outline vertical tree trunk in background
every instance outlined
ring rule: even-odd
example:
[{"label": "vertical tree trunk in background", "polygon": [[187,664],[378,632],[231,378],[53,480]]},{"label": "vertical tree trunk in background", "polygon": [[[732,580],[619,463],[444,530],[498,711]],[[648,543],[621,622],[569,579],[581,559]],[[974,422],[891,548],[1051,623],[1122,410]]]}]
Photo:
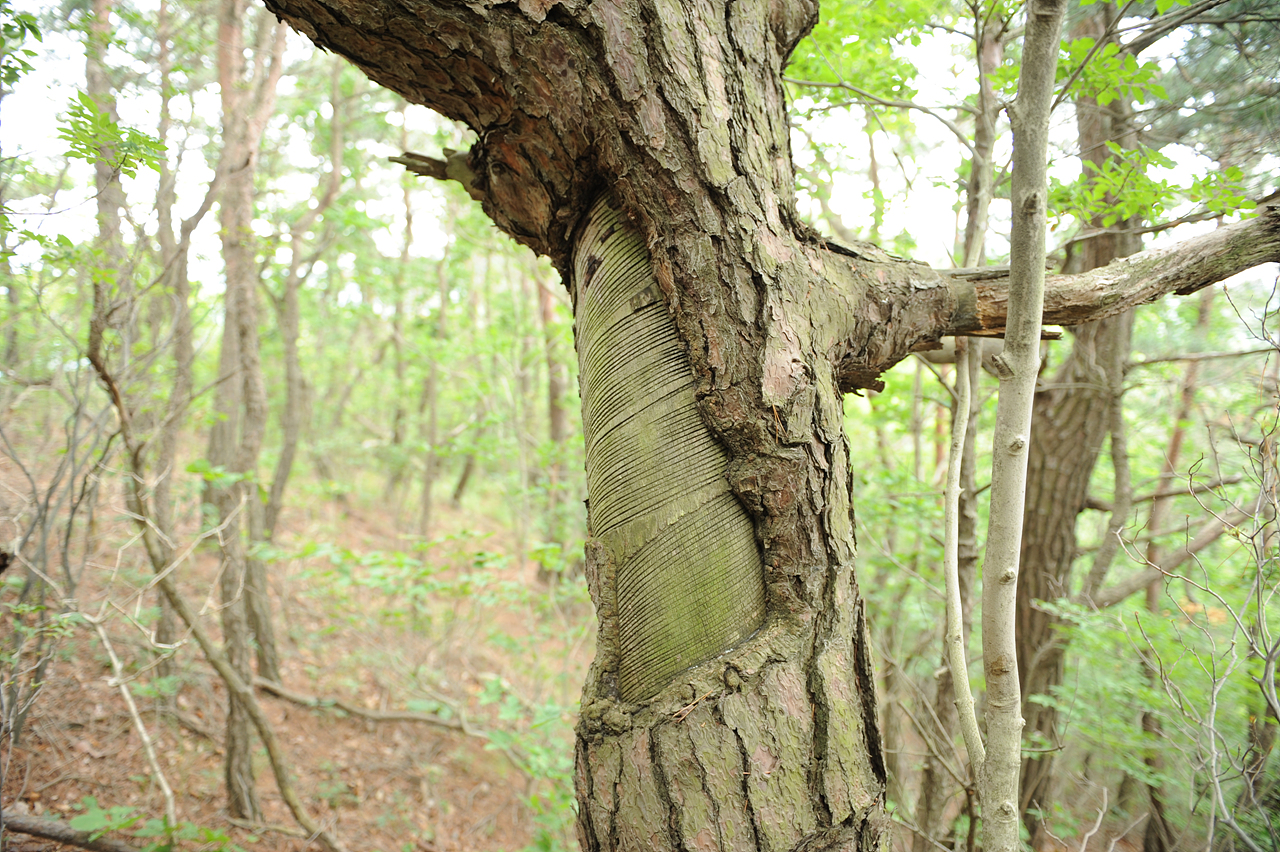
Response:
[{"label": "vertical tree trunk in background", "polygon": [[[281,418],[282,444],[265,505],[261,536],[252,540],[270,542],[273,538],[302,432],[307,408],[307,385],[302,369],[298,344],[300,325],[299,290],[318,258],[306,254],[306,235],[337,197],[342,181],[345,112],[339,79],[345,63],[335,57],[330,60],[329,102],[332,108],[330,123],[329,169],[311,207],[290,226],[290,261],[282,293],[277,303],[284,362],[286,399]],[[268,647],[259,641],[259,674],[276,682],[280,680],[278,656],[273,639]],[[268,607],[265,611],[268,630],[270,626],[270,611]],[[322,244],[324,239],[318,236],[314,242]]]},{"label": "vertical tree trunk in background", "polygon": [[[175,530],[173,482],[177,464],[177,447],[185,410],[191,397],[194,356],[187,257],[179,232],[175,232],[173,214],[176,201],[176,175],[172,172],[168,159],[160,160],[156,210],[158,220],[157,235],[163,272],[161,297],[171,301],[173,377],[155,464],[157,475],[153,488],[154,519],[162,535],[157,538],[166,564],[172,561],[172,546]],[[171,122],[170,106],[174,90],[171,81],[173,63],[170,55],[172,34],[171,14],[167,0],[161,0],[158,12],[157,41],[161,89],[160,115],[157,135],[163,146],[168,144]],[[160,615],[156,629],[156,642],[171,646],[177,639],[175,617],[168,599],[158,592]],[[176,674],[172,659],[160,663],[158,674],[162,677]]]},{"label": "vertical tree trunk in background", "polygon": [[[1065,649],[1058,634],[1060,619],[1044,610],[1038,601],[1056,601],[1071,593],[1071,568],[1076,555],[1076,521],[1085,504],[1092,472],[1109,429],[1112,379],[1108,372],[1114,348],[1128,349],[1131,321],[1126,315],[1076,329],[1071,352],[1037,395],[1033,423],[1022,551],[1023,571],[1018,590],[1018,643],[1027,730],[1044,737],[1050,750],[1058,745],[1056,709],[1031,700],[1031,696],[1046,695],[1063,680]],[[1052,782],[1053,751],[1044,751],[1023,761],[1021,804],[1024,820],[1037,849],[1047,838],[1036,809],[1049,807],[1055,800]]]},{"label": "vertical tree trunk in background", "polygon": [[430,535],[433,512],[433,492],[438,462],[437,450],[438,432],[438,377],[437,356],[433,353],[430,357],[426,375],[423,380],[417,412],[420,419],[420,433],[424,447],[421,495],[416,534],[424,538]]},{"label": "vertical tree trunk in background", "polygon": [[996,124],[1001,106],[995,96],[991,76],[1003,61],[1005,49],[1005,29],[993,32],[994,24],[989,18],[978,22],[977,56],[979,79],[978,104],[974,115],[975,123],[970,173],[966,186],[966,220],[962,253],[962,267],[976,267],[983,264],[985,240],[990,206],[995,194],[994,149],[996,137]]},{"label": "vertical tree trunk in background", "polygon": [[[0,246],[7,253],[0,261],[0,271],[5,276],[6,284],[6,296],[8,304],[8,320],[5,331],[4,364],[9,371],[16,373],[20,358],[18,336],[18,326],[17,319],[21,311],[21,298],[19,288],[12,275],[6,244]],[[0,203],[4,200],[0,196]]]},{"label": "vertical tree trunk in background", "polygon": [[[1186,436],[1186,426],[1191,416],[1198,383],[1200,362],[1192,360],[1187,364],[1179,392],[1178,405],[1174,415],[1174,424],[1165,453],[1165,461],[1155,488],[1156,493],[1172,492],[1179,472],[1181,450]],[[1146,785],[1150,810],[1143,837],[1143,852],[1170,852],[1174,847],[1178,834],[1166,815],[1162,784],[1158,781]],[[1163,772],[1162,731],[1159,714],[1144,710],[1141,721],[1142,730],[1151,737],[1152,742],[1143,758],[1146,765],[1158,779]],[[1171,493],[1152,502],[1147,524],[1148,531],[1154,534],[1165,531],[1174,497]],[[1197,342],[1203,341],[1209,327],[1214,291],[1206,290],[1200,294],[1195,331]],[[1149,612],[1159,617],[1160,605],[1165,580],[1152,581],[1146,590],[1145,603]],[[1147,546],[1145,557],[1147,565],[1161,565],[1165,557],[1159,545],[1153,539]],[[1159,685],[1161,674],[1150,656],[1144,655],[1146,680],[1154,687]]]},{"label": "vertical tree trunk in background", "polygon": [[[234,169],[227,178],[221,195],[219,223],[225,274],[224,321],[214,405],[219,417],[210,430],[208,462],[230,474],[234,482],[210,481],[206,494],[224,527],[221,537],[223,564],[219,579],[223,635],[228,658],[243,680],[252,681],[252,640],[274,643],[263,567],[259,561],[253,574],[241,529],[259,532],[263,521],[256,485],[256,466],[265,431],[267,407],[259,353],[256,243],[252,231],[255,167],[262,133],[274,103],[276,84],[281,73],[284,31],[258,15],[259,44],[254,56],[255,73],[250,81],[244,80],[246,3],[242,0],[222,0],[218,21],[218,73],[223,115],[223,143]],[[231,815],[248,819],[262,818],[254,787],[251,724],[246,709],[234,696],[229,698],[226,729],[224,774]]]},{"label": "vertical tree trunk in background", "polygon": [[870,241],[878,244],[881,238],[880,231],[883,224],[886,207],[886,198],[880,184],[879,169],[875,150],[873,121],[874,117],[869,109],[864,118],[864,126],[866,131],[868,146],[867,176],[871,185],[873,208],[872,219],[868,236]]},{"label": "vertical tree trunk in background", "polygon": [[[546,486],[546,542],[562,545],[564,536],[562,518],[563,486],[562,482],[565,446],[568,435],[567,417],[563,404],[568,379],[566,367],[561,358],[560,347],[556,338],[554,297],[547,284],[536,274],[533,281],[537,292],[539,322],[543,338],[543,350],[547,374],[547,398],[549,461],[545,466]],[[538,570],[538,579],[543,582],[554,582],[559,576],[540,563]]]},{"label": "vertical tree trunk in background", "polygon": [[[406,411],[404,405],[406,361],[405,352],[405,280],[408,268],[413,237],[412,179],[407,172],[402,178],[403,232],[400,257],[391,281],[394,298],[391,342],[394,361],[395,389],[391,396],[393,405],[391,433],[392,464],[384,492],[384,502],[390,505],[395,503],[397,516],[401,504],[395,498],[408,462],[403,456]],[[408,150],[408,134],[407,125],[402,111],[400,141],[401,149]]]},{"label": "vertical tree trunk in background", "polygon": [[[434,333],[435,341],[431,348],[427,374],[424,380],[418,410],[425,450],[418,534],[424,538],[430,535],[433,504],[433,490],[439,464],[438,444],[439,440],[438,413],[438,363],[447,345],[448,332],[447,311],[450,294],[448,271],[449,252],[447,247],[444,255],[438,263],[436,268],[439,305]],[[426,421],[421,421],[425,409]]]},{"label": "vertical tree trunk in background", "polygon": [[[1029,461],[1030,472],[1021,550],[1022,572],[1018,588],[1018,658],[1027,728],[1054,748],[1058,743],[1056,708],[1031,700],[1031,696],[1047,696],[1064,678],[1065,649],[1058,634],[1060,619],[1044,610],[1036,601],[1054,601],[1071,594],[1071,569],[1076,556],[1076,521],[1084,508],[1094,467],[1110,427],[1114,393],[1122,377],[1111,374],[1124,363],[1130,344],[1132,315],[1126,314],[1075,329],[1071,351],[1052,377],[1044,381],[1035,403]],[[1125,121],[1127,111],[1118,101],[1105,109],[1091,99],[1080,98],[1076,103],[1080,159],[1099,166],[1114,156],[1104,143],[1129,141],[1131,130]],[[1054,751],[1045,751],[1023,761],[1020,809],[1034,848],[1048,841],[1039,812],[1056,801],[1053,780]],[[1079,271],[1098,269],[1141,248],[1139,236],[1104,233],[1080,241],[1077,253]],[[1075,26],[1072,36],[1102,38],[1116,9],[1099,3]],[[1100,214],[1089,226],[1103,231]]]},{"label": "vertical tree trunk in background", "polygon": [[[131,277],[126,265],[121,233],[121,218],[125,200],[120,178],[117,152],[104,145],[94,163],[94,178],[98,235],[95,247],[100,254],[92,280],[96,305],[106,311],[100,315],[119,333],[119,350],[113,354],[119,359],[122,372],[129,369],[136,311]],[[114,0],[93,0],[91,17],[86,42],[86,93],[92,98],[97,109],[113,123],[118,122],[114,90],[105,61],[113,33],[112,14]]]},{"label": "vertical tree trunk in background", "polygon": [[[104,145],[94,163],[94,179],[98,233],[96,247],[101,255],[92,283],[96,304],[100,296],[107,320],[115,325],[129,322],[124,318],[133,313],[133,306],[126,303],[118,311],[115,302],[127,302],[127,294],[131,289],[130,282],[125,280],[123,249],[121,243],[121,211],[125,201],[120,181],[116,152]],[[86,43],[86,92],[92,98],[97,109],[112,122],[118,122],[114,92],[105,62],[113,31],[111,19],[113,0],[92,0],[92,11]],[[128,333],[121,334],[126,350],[123,354],[127,362]]]},{"label": "vertical tree trunk in background", "polygon": [[[468,322],[472,333],[478,340],[486,333],[483,323],[490,315],[488,311],[488,286],[489,260],[486,255],[471,264],[471,282],[466,303],[468,307]],[[474,418],[477,425],[471,432],[468,450],[464,458],[462,469],[451,492],[451,506],[459,508],[477,465],[476,454],[487,428],[486,423],[489,401],[482,395],[476,402]],[[484,307],[482,318],[481,302]]]},{"label": "vertical tree trunk in background", "polygon": [[[19,358],[18,319],[21,309],[21,296],[19,287],[13,276],[10,260],[9,232],[5,231],[0,237],[0,274],[5,284],[8,313],[4,328],[4,348],[3,361],[0,365],[8,371],[11,377],[17,375]],[[5,192],[9,185],[8,176],[0,171],[0,208],[7,208],[7,199]],[[0,86],[0,105],[8,91]],[[0,151],[0,163],[7,162]]]}]

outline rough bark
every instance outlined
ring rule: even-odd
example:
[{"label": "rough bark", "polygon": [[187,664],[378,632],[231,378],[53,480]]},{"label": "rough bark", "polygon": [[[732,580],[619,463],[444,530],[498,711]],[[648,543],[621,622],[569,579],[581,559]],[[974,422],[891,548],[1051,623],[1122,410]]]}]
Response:
[{"label": "rough bark", "polygon": [[[662,659],[624,608],[656,597],[667,578],[700,570],[703,548],[684,546],[655,577],[639,576],[630,559],[683,534],[682,515],[633,533],[618,522],[619,479],[601,479],[589,462],[591,539],[587,568],[600,616],[599,654],[585,689],[577,745],[583,848],[873,848],[886,834],[880,806],[884,780],[868,651],[853,571],[853,523],[840,391],[876,386],[878,374],[914,350],[932,347],[942,334],[1004,329],[1004,299],[999,281],[942,275],[867,247],[843,250],[825,244],[797,221],[781,69],[788,53],[815,20],[817,3],[755,2],[679,4],[663,0],[527,0],[499,5],[443,3],[396,6],[381,0],[267,0],[270,9],[328,49],[348,56],[377,81],[472,127],[479,139],[468,154],[437,162],[439,175],[461,180],[500,228],[554,261],[580,301],[597,282],[620,277],[609,239],[629,239],[645,273],[617,298],[641,315],[668,312],[692,382],[686,400],[723,452],[722,480],[748,522],[723,546],[743,553],[727,576],[706,581],[707,601],[726,599],[729,578],[764,595],[760,618],[726,630],[715,612],[678,647],[681,669]],[[1205,254],[1164,256],[1088,279],[1060,281],[1056,315],[1074,323],[1182,287],[1208,283],[1205,267],[1230,267],[1280,256],[1280,228],[1271,217],[1217,238],[1241,247],[1227,264]],[[617,234],[595,245],[586,215],[602,189],[613,198]],[[630,472],[635,480],[662,478],[655,462]],[[578,320],[580,353],[592,323]],[[679,478],[677,499],[696,490]],[[642,453],[623,445],[621,463]],[[645,399],[624,402],[640,415]]]},{"label": "rough bark", "polygon": [[[223,114],[223,145],[230,149],[233,167],[221,195],[219,221],[225,275],[224,316],[215,404],[219,419],[210,430],[208,462],[232,475],[230,482],[211,481],[207,496],[222,524],[223,567],[219,578],[222,626],[227,658],[242,679],[251,679],[251,638],[255,633],[259,646],[273,641],[270,631],[270,611],[261,564],[251,565],[241,531],[243,524],[261,530],[261,505],[252,484],[266,426],[266,397],[260,362],[258,330],[258,273],[252,229],[255,167],[261,136],[274,101],[275,84],[281,72],[283,30],[278,34],[272,47],[255,53],[257,71],[247,84],[244,78],[244,0],[224,0],[219,11],[218,72]],[[262,818],[254,789],[249,712],[241,700],[229,692],[224,773],[231,815],[248,819]]]},{"label": "rough bark", "polygon": [[[578,787],[584,803],[579,826],[584,849],[677,849],[705,843],[713,848],[790,849],[805,841],[843,849],[875,838],[875,816],[885,777],[874,720],[871,673],[849,561],[803,584],[762,564],[748,512],[730,490],[731,459],[697,414],[696,383],[639,238],[606,203],[598,206],[583,233],[573,276],[590,501],[587,577],[601,619],[597,655],[584,694],[578,746]],[[807,483],[753,482],[763,505],[806,499]],[[830,465],[827,474],[843,480],[846,468]],[[827,520],[849,522],[847,510]]]}]

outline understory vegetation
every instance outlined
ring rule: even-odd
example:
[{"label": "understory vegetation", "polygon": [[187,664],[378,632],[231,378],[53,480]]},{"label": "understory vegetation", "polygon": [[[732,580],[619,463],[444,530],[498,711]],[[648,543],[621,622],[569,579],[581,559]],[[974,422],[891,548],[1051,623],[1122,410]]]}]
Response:
[{"label": "understory vegetation", "polygon": [[[469,144],[464,130],[383,90],[243,0],[107,0],[36,7],[0,0],[0,207],[0,753],[4,849],[58,827],[143,848],[440,850],[576,848],[573,727],[597,628],[582,570],[586,491],[571,304],[552,266],[501,236],[458,183],[427,180],[389,159],[412,151],[446,159]],[[1034,848],[1280,852],[1279,552],[1280,278],[1270,265],[1221,287],[1143,307],[1107,331],[1091,328],[1045,340],[1036,421],[1067,436],[1040,450],[1042,490],[1029,494],[1024,549],[1019,651],[1024,687],[1023,829]],[[835,243],[862,240],[964,270],[1006,261],[1009,139],[999,110],[1017,77],[1020,3],[917,0],[896,5],[832,2],[788,70],[803,216]],[[1054,134],[1051,263],[1072,271],[1246,216],[1280,184],[1280,21],[1264,0],[1073,7],[1062,54]],[[844,399],[857,509],[858,574],[873,638],[895,848],[972,850],[978,813],[943,656],[942,491],[957,397],[955,347],[899,364],[881,392]],[[966,602],[978,595],[998,341],[972,339],[981,358],[959,554]],[[933,232],[913,205],[943,211]],[[967,675],[982,702],[981,661]]]}]

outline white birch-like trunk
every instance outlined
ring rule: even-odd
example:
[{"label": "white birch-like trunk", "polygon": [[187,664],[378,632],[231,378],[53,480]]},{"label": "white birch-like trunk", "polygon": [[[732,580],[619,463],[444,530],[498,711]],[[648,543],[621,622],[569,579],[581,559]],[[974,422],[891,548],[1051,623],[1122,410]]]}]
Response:
[{"label": "white birch-like trunk", "polygon": [[1039,363],[1039,343],[1044,301],[1048,131],[1065,0],[1035,0],[1028,6],[1023,58],[1016,103],[1010,107],[1015,146],[1012,195],[1013,208],[1009,305],[1004,352],[997,358],[1000,392],[994,436],[990,517],[982,603],[982,637],[987,690],[987,745],[978,780],[983,819],[983,848],[991,852],[1011,852],[1019,847],[1018,779],[1023,724],[1015,638],[1016,591],[1032,408]]}]

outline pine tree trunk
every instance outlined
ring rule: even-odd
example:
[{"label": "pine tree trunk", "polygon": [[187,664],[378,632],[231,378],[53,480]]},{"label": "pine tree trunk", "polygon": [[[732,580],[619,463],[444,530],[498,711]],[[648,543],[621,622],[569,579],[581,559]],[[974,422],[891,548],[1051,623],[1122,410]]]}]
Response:
[{"label": "pine tree trunk", "polygon": [[[574,287],[590,506],[587,578],[600,618],[597,656],[584,692],[578,735],[579,832],[583,849],[795,849],[874,848],[885,829],[879,810],[885,770],[874,718],[873,680],[862,613],[848,560],[833,561],[807,582],[789,582],[763,566],[750,516],[729,488],[729,457],[704,424],[695,399],[696,382],[640,240],[606,201],[593,209],[574,262]],[[794,501],[826,479],[832,495],[846,494],[844,465],[801,467],[791,479],[745,463],[735,472],[760,501]],[[823,520],[812,516],[796,538],[822,542]],[[825,523],[848,522],[847,504],[825,516]],[[839,456],[844,440],[837,427],[830,450]]]},{"label": "pine tree trunk", "polygon": [[[1003,283],[946,275],[889,257],[870,245],[840,250],[819,239],[797,219],[782,67],[818,14],[814,0],[684,4],[643,0],[524,0],[500,5],[419,3],[410,10],[381,0],[267,0],[270,8],[324,46],[354,59],[373,79],[471,126],[479,139],[468,154],[441,160],[405,157],[419,173],[461,181],[498,227],[557,264],[574,297],[590,501],[587,575],[599,617],[597,652],[583,695],[576,753],[580,833],[584,850],[704,848],[759,850],[874,849],[888,838],[883,810],[884,768],[863,610],[854,576],[852,497],[841,393],[883,386],[879,373],[911,352],[935,347],[942,334],[991,332],[1015,323]],[[1215,271],[1280,255],[1280,223],[1269,217],[1211,238],[1232,250],[1160,254],[1102,276],[1056,281],[1046,322],[1085,323],[1166,292],[1203,286]],[[1017,837],[1016,780],[997,789],[992,800]],[[1016,779],[1019,741],[1002,735],[997,772]],[[987,682],[1015,674],[988,653]],[[1046,106],[1057,49],[1043,51]],[[1002,707],[1017,719],[1016,686]],[[596,205],[605,188],[615,207]]]},{"label": "pine tree trunk", "polygon": [[[174,232],[173,212],[176,202],[176,178],[165,159],[160,161],[156,209],[158,221],[157,236],[166,298],[171,300],[173,316],[172,347],[174,365],[172,382],[155,465],[158,475],[153,488],[153,503],[156,522],[161,533],[159,544],[167,564],[173,557],[171,545],[175,532],[173,485],[177,462],[178,442],[193,385],[194,349],[186,246],[181,236],[188,236],[195,223],[184,223],[181,231]],[[173,90],[170,82],[173,64],[170,54],[172,34],[171,12],[166,0],[161,1],[158,13],[158,62],[161,78],[161,100],[158,136],[163,145],[167,143],[171,125],[170,106]],[[157,591],[160,613],[155,632],[156,642],[166,647],[178,640],[175,616],[166,597]],[[172,659],[164,659],[157,668],[157,675],[167,678],[177,673]],[[168,700],[162,692],[160,701]]]}]

